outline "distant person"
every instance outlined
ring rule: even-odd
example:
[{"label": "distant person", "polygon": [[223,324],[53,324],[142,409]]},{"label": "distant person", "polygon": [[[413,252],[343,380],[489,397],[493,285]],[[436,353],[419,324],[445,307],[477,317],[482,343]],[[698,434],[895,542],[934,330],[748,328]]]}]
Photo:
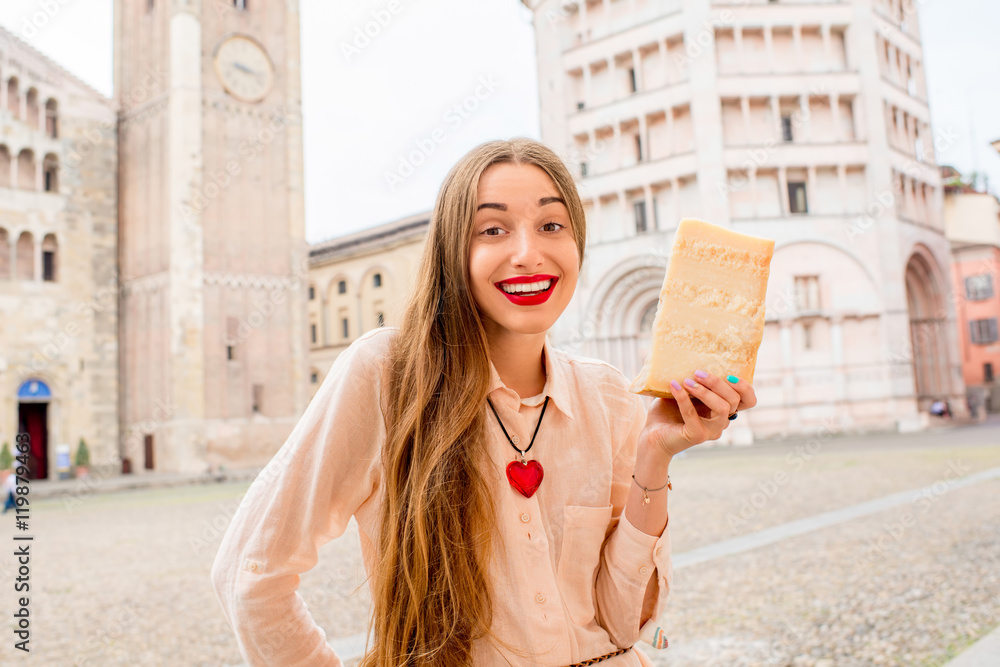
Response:
[{"label": "distant person", "polygon": [[942,417],[952,417],[947,402],[939,399],[932,403],[930,409],[930,413],[935,416]]},{"label": "distant person", "polygon": [[667,502],[670,460],[690,447],[719,438],[736,413],[758,403],[747,380],[698,372],[672,388],[672,400],[655,399],[647,410],[620,371],[606,363],[550,348],[546,335],[569,304],[577,284],[587,237],[584,210],[571,174],[554,151],[528,138],[481,144],[460,159],[446,177],[435,203],[419,269],[401,327],[380,327],[358,338],[340,355],[290,437],[249,488],[222,541],[212,569],[211,581],[246,662],[255,665],[340,665],[340,661],[298,593],[300,575],[317,565],[320,546],[344,534],[352,515],[357,520],[372,599],[373,642],[359,667],[432,666],[496,667],[606,663],[607,667],[653,665],[633,644],[641,638],[660,649],[667,645],[658,621],[671,581]]},{"label": "distant person", "polygon": [[3,489],[4,489],[5,505],[3,513],[5,513],[16,506],[15,499],[16,476],[13,470],[10,471],[4,482]]}]

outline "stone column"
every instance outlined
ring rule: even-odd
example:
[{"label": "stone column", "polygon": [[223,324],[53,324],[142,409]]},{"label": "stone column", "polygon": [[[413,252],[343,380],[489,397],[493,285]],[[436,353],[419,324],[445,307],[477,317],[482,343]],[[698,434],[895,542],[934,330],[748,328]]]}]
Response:
[{"label": "stone column", "polygon": [[38,237],[38,235],[33,235],[33,262],[34,274],[33,279],[37,282],[42,282],[43,273],[42,268],[42,245],[43,239]]},{"label": "stone column", "polygon": [[743,120],[745,141],[744,143],[748,144],[752,143],[751,136],[750,109],[749,100],[747,96],[742,96],[740,101],[741,103],[741,109]]},{"label": "stone column", "polygon": [[673,107],[670,107],[665,110],[666,128],[666,137],[668,152],[669,155],[674,155],[676,152],[674,117]]},{"label": "stone column", "polygon": [[638,120],[638,128],[639,146],[641,154],[637,156],[637,161],[649,161],[649,147],[647,121],[645,113],[640,113]]},{"label": "stone column", "polygon": [[790,204],[787,183],[787,171],[785,166],[779,166],[778,171],[779,191],[780,201],[782,205],[782,209],[781,216],[787,216],[790,214]]},{"label": "stone column", "polygon": [[794,321],[790,319],[783,319],[779,321],[780,331],[780,336],[782,356],[781,362],[781,366],[783,390],[783,404],[786,406],[794,406],[798,403],[795,394],[794,360],[792,353],[793,340],[792,339],[792,326]]},{"label": "stone column", "polygon": [[824,23],[821,27],[821,32],[826,63],[825,71],[833,71],[833,58],[831,32],[831,27],[829,23]]},{"label": "stone column", "polygon": [[782,134],[781,112],[780,105],[780,101],[778,97],[773,94],[770,99],[773,119],[776,135],[776,142],[779,143],[783,141]]},{"label": "stone column", "polygon": [[636,92],[643,92],[645,89],[645,85],[642,70],[641,56],[638,49],[632,49],[632,56],[633,70],[635,74]]},{"label": "stone column", "polygon": [[818,198],[816,167],[817,166],[811,165],[807,167],[807,212],[813,213],[815,210],[816,201]]},{"label": "stone column", "polygon": [[844,364],[843,335],[842,329],[843,323],[843,316],[839,315],[835,315],[831,320],[831,346],[832,362],[834,373],[834,397],[835,401],[840,402],[847,400],[846,376]]},{"label": "stone column", "polygon": [[616,88],[617,88],[616,73],[615,60],[614,55],[605,59],[610,85],[610,102],[619,99]]},{"label": "stone column", "polygon": [[767,72],[774,72],[775,68],[773,44],[773,33],[772,28],[769,24],[764,27],[764,38],[765,50],[767,61]]},{"label": "stone column", "polygon": [[836,92],[830,94],[828,98],[830,106],[833,125],[834,123],[834,133],[833,140],[838,143],[841,141],[847,139],[843,135],[842,131],[839,104],[839,96]]},{"label": "stone column", "polygon": [[616,193],[619,203],[620,209],[622,212],[619,233],[626,238],[630,237],[635,235],[634,212],[628,210],[628,200],[623,190],[618,190]]},{"label": "stone column", "polygon": [[657,227],[653,207],[653,198],[651,192],[651,186],[646,182],[643,187],[646,221],[646,231],[654,231]]},{"label": "stone column", "polygon": [[736,52],[737,64],[737,71],[741,73],[746,72],[745,61],[743,57],[742,26],[736,26],[734,29],[734,47]]}]

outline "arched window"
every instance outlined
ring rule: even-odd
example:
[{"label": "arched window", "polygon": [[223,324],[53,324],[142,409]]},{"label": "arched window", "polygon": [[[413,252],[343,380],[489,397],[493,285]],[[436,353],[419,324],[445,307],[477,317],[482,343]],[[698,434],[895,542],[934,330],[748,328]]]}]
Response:
[{"label": "arched window", "polygon": [[27,91],[26,110],[27,117],[26,122],[32,129],[39,130],[40,126],[38,92],[36,88],[32,88]]},{"label": "arched window", "polygon": [[43,185],[44,191],[49,192],[57,193],[59,189],[58,180],[58,170],[57,157],[53,154],[47,154],[44,159],[43,166]]},{"label": "arched window", "polygon": [[53,234],[49,234],[44,237],[42,246],[43,274],[43,281],[56,281],[57,277],[57,242],[56,238]]},{"label": "arched window", "polygon": [[18,160],[18,173],[17,184],[20,189],[33,190],[37,190],[35,167],[35,160],[33,152],[29,149],[23,149],[19,155]]},{"label": "arched window", "polygon": [[11,187],[11,160],[8,148],[4,145],[0,145],[0,187]]},{"label": "arched window", "polygon": [[17,279],[22,280],[34,280],[34,242],[31,232],[23,232],[17,241],[15,274]]},{"label": "arched window", "polygon": [[16,77],[11,77],[8,81],[8,87],[7,102],[8,110],[14,118],[20,118],[20,103],[18,81]]},{"label": "arched window", "polygon": [[10,280],[10,246],[8,233],[6,229],[0,228],[0,281]]},{"label": "arched window", "polygon": [[46,103],[46,126],[45,131],[46,135],[52,138],[58,138],[58,105],[55,99],[50,98]]}]

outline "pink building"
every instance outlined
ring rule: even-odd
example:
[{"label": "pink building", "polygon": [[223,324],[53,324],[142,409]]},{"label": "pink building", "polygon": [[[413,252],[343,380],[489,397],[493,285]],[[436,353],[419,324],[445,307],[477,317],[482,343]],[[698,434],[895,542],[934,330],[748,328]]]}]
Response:
[{"label": "pink building", "polygon": [[[991,194],[976,191],[957,180],[956,185],[946,184],[944,210],[947,236],[952,246],[952,276],[962,356],[962,368],[970,406],[975,412],[978,406],[989,405],[993,411],[1000,409],[1000,392],[993,391],[996,376],[1000,371],[1000,340],[997,335],[1000,318],[1000,296],[996,293],[1000,281],[1000,202]],[[956,172],[947,168],[943,171],[946,179],[958,176]]]}]

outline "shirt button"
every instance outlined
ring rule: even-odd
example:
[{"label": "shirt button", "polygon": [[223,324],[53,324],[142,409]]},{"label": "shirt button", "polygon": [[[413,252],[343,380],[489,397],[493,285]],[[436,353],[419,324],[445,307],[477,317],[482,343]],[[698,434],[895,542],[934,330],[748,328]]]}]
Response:
[{"label": "shirt button", "polygon": [[658,547],[656,550],[655,555],[658,557],[662,556],[663,548],[664,547]]},{"label": "shirt button", "polygon": [[530,515],[527,513],[523,513],[520,517],[521,521],[524,523],[528,523],[530,520]]},{"label": "shirt button", "polygon": [[649,572],[649,568],[645,566],[641,566],[643,567],[640,567],[639,571],[641,575],[647,575]]},{"label": "shirt button", "polygon": [[541,604],[545,602],[545,597],[542,593],[538,593],[535,599],[537,603]]}]

